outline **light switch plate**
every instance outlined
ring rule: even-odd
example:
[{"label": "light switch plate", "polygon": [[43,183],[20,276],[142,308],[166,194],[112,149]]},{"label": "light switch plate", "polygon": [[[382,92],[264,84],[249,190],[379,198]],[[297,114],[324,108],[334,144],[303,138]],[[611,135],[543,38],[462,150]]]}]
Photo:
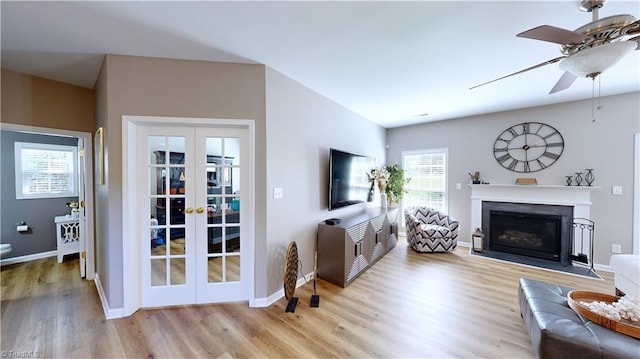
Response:
[{"label": "light switch plate", "polygon": [[622,186],[621,186],[616,185],[612,186],[612,194],[615,195],[622,195]]},{"label": "light switch plate", "polygon": [[279,187],[274,187],[273,190],[273,198],[275,199],[279,199],[283,198],[283,188]]}]

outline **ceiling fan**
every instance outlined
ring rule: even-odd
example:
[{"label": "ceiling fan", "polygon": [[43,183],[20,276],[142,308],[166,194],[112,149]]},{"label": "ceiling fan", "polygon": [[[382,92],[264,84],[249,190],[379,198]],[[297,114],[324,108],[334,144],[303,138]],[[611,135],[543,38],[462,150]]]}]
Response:
[{"label": "ceiling fan", "polygon": [[550,64],[560,62],[559,66],[564,72],[549,93],[550,94],[564,90],[570,87],[579,76],[594,79],[633,50],[640,50],[640,20],[636,20],[632,15],[617,15],[598,19],[598,10],[605,4],[606,0],[582,0],[579,7],[581,11],[592,12],[593,16],[591,22],[573,31],[548,25],[544,25],[533,28],[518,34],[517,37],[527,38],[561,44],[562,56],[541,63],[496,79],[471,87],[473,89],[485,85]]}]

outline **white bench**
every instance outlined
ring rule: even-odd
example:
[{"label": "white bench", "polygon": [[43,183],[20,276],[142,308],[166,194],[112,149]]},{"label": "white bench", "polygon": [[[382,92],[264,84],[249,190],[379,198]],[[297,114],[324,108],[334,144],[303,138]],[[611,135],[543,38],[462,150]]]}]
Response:
[{"label": "white bench", "polygon": [[616,295],[640,296],[640,255],[624,254],[611,255],[609,264],[615,272],[614,283],[616,290]]},{"label": "white bench", "polygon": [[64,255],[69,254],[79,253],[80,247],[80,235],[79,218],[75,218],[70,216],[56,216],[54,220],[56,224],[57,248],[57,255],[58,263],[62,263]]}]

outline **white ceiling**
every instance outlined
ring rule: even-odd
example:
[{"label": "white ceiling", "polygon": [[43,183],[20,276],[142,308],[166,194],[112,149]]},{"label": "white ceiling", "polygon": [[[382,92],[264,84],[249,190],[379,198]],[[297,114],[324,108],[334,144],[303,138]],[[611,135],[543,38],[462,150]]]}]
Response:
[{"label": "white ceiling", "polygon": [[[3,68],[92,88],[105,53],[156,57],[264,64],[384,127],[389,127],[590,98],[592,94],[592,80],[579,78],[570,89],[551,95],[547,94],[562,73],[557,63],[540,68],[472,90],[470,87],[560,56],[559,45],[516,37],[516,33],[545,24],[573,30],[592,20],[592,14],[578,11],[579,0],[544,2],[537,1],[353,2],[239,2],[145,2],[96,2],[1,2],[1,64]],[[601,76],[602,96],[640,91],[640,51],[635,51]],[[640,17],[640,1],[610,0],[600,11],[600,17],[622,14]]]}]

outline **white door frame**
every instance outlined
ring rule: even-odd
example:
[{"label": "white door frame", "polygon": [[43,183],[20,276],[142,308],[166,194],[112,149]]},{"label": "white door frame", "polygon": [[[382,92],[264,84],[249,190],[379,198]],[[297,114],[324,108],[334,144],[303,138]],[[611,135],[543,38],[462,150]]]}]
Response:
[{"label": "white door frame", "polygon": [[0,123],[0,129],[19,132],[27,132],[47,135],[62,136],[80,138],[84,141],[85,149],[84,156],[78,156],[84,159],[84,167],[85,171],[81,174],[84,178],[85,184],[85,209],[84,216],[86,219],[85,233],[86,243],[86,280],[94,280],[95,274],[95,252],[94,229],[94,198],[93,165],[92,161],[93,157],[93,133],[69,130],[4,123]]},{"label": "white door frame", "polygon": [[[181,117],[141,116],[123,115],[122,120],[122,215],[123,261],[123,316],[131,315],[142,307],[141,267],[140,262],[141,254],[140,241],[132,238],[137,232],[137,225],[134,220],[136,219],[140,204],[134,199],[137,187],[136,170],[136,129],[140,126],[150,126],[155,125],[185,127],[233,127],[246,128],[249,133],[249,142],[248,147],[250,156],[249,167],[249,185],[253,192],[255,188],[255,124],[254,120],[237,119],[192,118]],[[250,207],[248,222],[250,230],[248,234],[253,239],[245,255],[251,257],[248,282],[250,283],[249,306],[255,306],[255,277],[254,273],[255,253],[255,195],[251,193],[247,201]]]}]

